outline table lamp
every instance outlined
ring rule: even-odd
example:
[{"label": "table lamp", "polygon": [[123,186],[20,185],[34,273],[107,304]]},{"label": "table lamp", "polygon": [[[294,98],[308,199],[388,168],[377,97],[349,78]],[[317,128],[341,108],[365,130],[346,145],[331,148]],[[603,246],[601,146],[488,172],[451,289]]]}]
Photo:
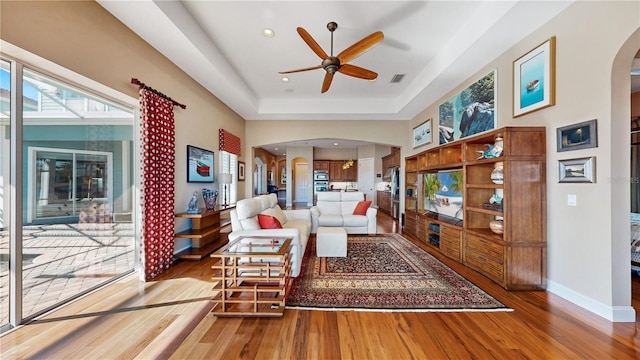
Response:
[{"label": "table lamp", "polygon": [[224,173],[220,174],[219,173],[219,177],[220,183],[224,185],[224,191],[223,189],[224,195],[224,201],[223,206],[225,207],[229,205],[227,202],[227,185],[232,183],[232,174]]}]

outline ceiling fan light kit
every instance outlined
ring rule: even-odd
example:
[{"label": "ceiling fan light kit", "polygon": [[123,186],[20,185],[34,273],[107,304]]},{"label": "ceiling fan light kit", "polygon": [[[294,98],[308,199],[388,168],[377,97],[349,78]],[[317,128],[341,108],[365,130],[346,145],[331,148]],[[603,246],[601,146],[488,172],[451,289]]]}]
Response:
[{"label": "ceiling fan light kit", "polygon": [[350,76],[367,80],[375,80],[379,74],[364,68],[346,63],[355,58],[368,50],[384,39],[384,34],[380,31],[375,32],[355,43],[337,55],[333,57],[333,33],[338,27],[337,23],[333,22],[329,22],[326,27],[331,33],[331,56],[327,54],[304,28],[298,26],[297,31],[301,37],[314,53],[322,59],[321,65],[317,66],[281,72],[279,74],[285,74],[313,70],[322,68],[326,71],[321,92],[325,93],[329,88],[333,79],[333,75],[337,72]]}]

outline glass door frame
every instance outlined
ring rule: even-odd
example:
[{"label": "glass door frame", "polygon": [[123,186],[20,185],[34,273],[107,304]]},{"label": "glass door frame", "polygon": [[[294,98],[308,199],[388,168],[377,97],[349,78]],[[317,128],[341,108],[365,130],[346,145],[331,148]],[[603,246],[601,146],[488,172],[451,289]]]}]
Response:
[{"label": "glass door frame", "polygon": [[[38,220],[45,219],[51,219],[56,217],[37,217],[37,206],[35,206],[37,199],[36,173],[37,173],[36,155],[38,151],[47,152],[52,152],[68,154],[72,154],[73,168],[73,184],[71,188],[76,197],[80,197],[75,190],[77,186],[76,181],[77,177],[76,172],[76,168],[77,154],[106,156],[106,176],[107,180],[105,185],[106,193],[105,199],[107,204],[113,209],[113,153],[107,152],[58,148],[54,148],[30,146],[27,151],[27,164],[28,168],[27,181],[27,223],[31,223]],[[70,216],[77,216],[75,201],[74,199],[74,213]]]}]

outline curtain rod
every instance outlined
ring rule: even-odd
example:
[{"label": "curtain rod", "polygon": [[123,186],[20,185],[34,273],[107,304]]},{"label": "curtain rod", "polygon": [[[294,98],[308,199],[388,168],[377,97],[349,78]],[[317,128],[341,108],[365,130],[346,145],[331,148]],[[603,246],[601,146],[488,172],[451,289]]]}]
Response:
[{"label": "curtain rod", "polygon": [[159,96],[165,99],[182,108],[182,109],[186,109],[186,105],[180,103],[174,100],[168,96],[146,85],[135,78],[132,78],[131,81],[132,84],[139,85],[140,87],[150,91]]}]

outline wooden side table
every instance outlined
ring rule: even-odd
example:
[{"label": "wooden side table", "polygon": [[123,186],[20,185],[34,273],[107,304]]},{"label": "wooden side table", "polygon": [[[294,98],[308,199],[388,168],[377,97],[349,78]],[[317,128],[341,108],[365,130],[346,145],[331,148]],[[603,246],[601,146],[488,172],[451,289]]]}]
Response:
[{"label": "wooden side table", "polygon": [[212,279],[215,283],[213,290],[217,292],[213,299],[216,304],[213,310],[214,316],[250,316],[279,317],[283,315],[287,298],[291,285],[291,267],[290,260],[291,238],[255,237],[240,237],[210,255],[218,260],[211,267],[213,271]]},{"label": "wooden side table", "polygon": [[184,212],[175,214],[175,218],[186,218],[191,219],[191,228],[175,234],[175,238],[190,238],[192,241],[192,247],[176,254],[175,257],[179,259],[194,260],[200,260],[228,242],[227,236],[220,237],[221,228],[227,225],[229,221],[221,222],[221,212],[227,212],[235,207],[229,207],[227,208],[218,208],[215,210],[208,210],[195,214]]}]

